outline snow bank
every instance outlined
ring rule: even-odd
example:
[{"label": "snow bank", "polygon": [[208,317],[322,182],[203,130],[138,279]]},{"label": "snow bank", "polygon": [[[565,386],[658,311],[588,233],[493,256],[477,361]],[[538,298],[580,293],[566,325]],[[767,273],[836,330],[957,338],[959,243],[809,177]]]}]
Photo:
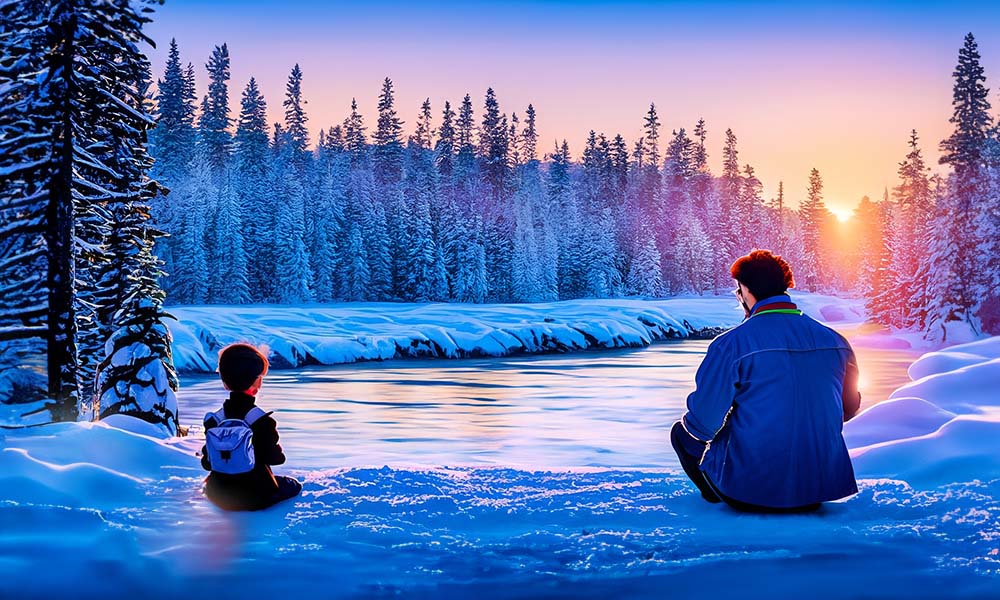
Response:
[{"label": "snow bank", "polygon": [[192,467],[201,467],[194,461],[188,440],[183,447],[178,439],[173,446],[155,438],[124,431],[113,427],[106,422],[60,423],[23,429],[0,438],[0,502],[57,504],[61,506],[103,508],[121,506],[123,502],[136,502],[144,499],[149,483],[179,472],[190,472]]},{"label": "snow bank", "polygon": [[894,391],[887,402],[871,407],[845,425],[845,438],[852,450],[858,476],[898,478],[916,486],[932,487],[948,483],[1000,479],[1000,337],[992,337],[925,354],[914,362],[909,369],[910,377],[920,377]]},{"label": "snow bank", "polygon": [[[453,304],[358,303],[292,306],[178,306],[167,309],[179,320],[169,322],[174,341],[174,362],[179,371],[214,372],[218,350],[230,342],[245,341],[270,348],[273,367],[283,368],[314,364],[325,365],[406,357],[462,357],[501,356],[520,353],[560,352],[597,348],[644,347],[657,340],[695,336],[710,337],[741,322],[744,314],[732,296],[684,296],[661,300],[616,299],[563,301],[554,303],[477,305]],[[829,323],[852,324],[864,321],[863,301],[792,291],[792,298],[812,317]]]}]

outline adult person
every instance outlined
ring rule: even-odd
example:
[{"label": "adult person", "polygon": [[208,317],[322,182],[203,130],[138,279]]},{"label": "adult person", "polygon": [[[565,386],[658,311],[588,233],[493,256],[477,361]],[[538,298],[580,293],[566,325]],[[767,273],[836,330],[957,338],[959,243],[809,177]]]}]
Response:
[{"label": "adult person", "polygon": [[842,335],[802,313],[786,293],[794,284],[791,268],[785,260],[767,250],[755,250],[735,261],[729,272],[738,284],[735,292],[746,314],[742,323],[714,339],[695,375],[696,389],[687,398],[687,411],[671,430],[671,441],[686,474],[710,503],[724,502],[737,510],[757,512],[801,512],[815,510],[823,502],[842,498],[858,492],[853,469],[842,433],[842,424],[858,412],[861,396],[858,387],[858,367],[852,347]]}]

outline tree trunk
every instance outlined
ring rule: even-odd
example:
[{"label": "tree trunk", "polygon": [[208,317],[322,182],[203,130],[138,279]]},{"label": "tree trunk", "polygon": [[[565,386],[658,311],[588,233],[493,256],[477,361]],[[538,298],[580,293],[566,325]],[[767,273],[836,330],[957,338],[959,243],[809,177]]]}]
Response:
[{"label": "tree trunk", "polygon": [[77,23],[75,15],[63,13],[52,26],[52,34],[61,44],[59,52],[54,56],[50,65],[50,73],[55,73],[54,81],[50,81],[47,87],[56,93],[56,99],[53,103],[54,118],[53,145],[45,234],[48,257],[47,283],[48,287],[47,341],[48,347],[48,392],[55,404],[49,409],[54,419],[65,421],[77,419],[79,392],[77,379],[78,361],[76,341],[77,329],[74,307],[75,281],[74,248],[74,218],[72,188],[73,178],[73,96],[72,81],[75,31]]}]

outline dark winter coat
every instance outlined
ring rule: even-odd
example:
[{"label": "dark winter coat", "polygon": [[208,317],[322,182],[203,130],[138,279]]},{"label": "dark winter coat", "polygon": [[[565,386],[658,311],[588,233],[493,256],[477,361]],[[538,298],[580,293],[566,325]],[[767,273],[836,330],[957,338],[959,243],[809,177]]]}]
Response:
[{"label": "dark winter coat", "polygon": [[[276,422],[269,414],[256,420],[251,426],[255,458],[255,467],[251,472],[235,475],[215,472],[211,472],[206,479],[205,493],[215,502],[227,508],[245,509],[270,504],[279,488],[270,466],[283,464],[286,459],[279,442]],[[255,397],[241,392],[231,392],[229,399],[224,402],[223,408],[226,418],[243,419],[255,404]],[[207,453],[207,448],[203,446],[201,462],[204,469],[211,471],[211,466]],[[209,417],[205,425],[206,431],[218,425],[214,417]]]},{"label": "dark winter coat", "polygon": [[852,465],[842,433],[842,422],[855,414],[860,406],[857,364],[853,350],[844,336],[798,311],[784,293],[757,301],[745,322],[715,338],[696,374],[696,390],[689,395],[682,423],[689,434],[708,444],[698,467],[724,495],[749,504],[768,507],[797,507],[841,498],[858,492]]}]

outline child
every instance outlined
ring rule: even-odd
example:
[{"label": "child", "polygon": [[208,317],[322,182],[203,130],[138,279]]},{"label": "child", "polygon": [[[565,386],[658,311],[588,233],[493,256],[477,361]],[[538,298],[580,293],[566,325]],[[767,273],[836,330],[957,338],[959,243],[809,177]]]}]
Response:
[{"label": "child", "polygon": [[285,457],[279,444],[276,422],[273,418],[255,405],[255,397],[268,370],[268,360],[259,350],[247,344],[231,344],[219,353],[219,372],[226,389],[230,390],[230,395],[220,411],[205,416],[206,445],[202,449],[202,466],[211,472],[206,479],[204,491],[207,497],[221,508],[229,510],[259,510],[295,496],[301,491],[301,484],[293,478],[273,475],[270,466],[284,464]]}]

